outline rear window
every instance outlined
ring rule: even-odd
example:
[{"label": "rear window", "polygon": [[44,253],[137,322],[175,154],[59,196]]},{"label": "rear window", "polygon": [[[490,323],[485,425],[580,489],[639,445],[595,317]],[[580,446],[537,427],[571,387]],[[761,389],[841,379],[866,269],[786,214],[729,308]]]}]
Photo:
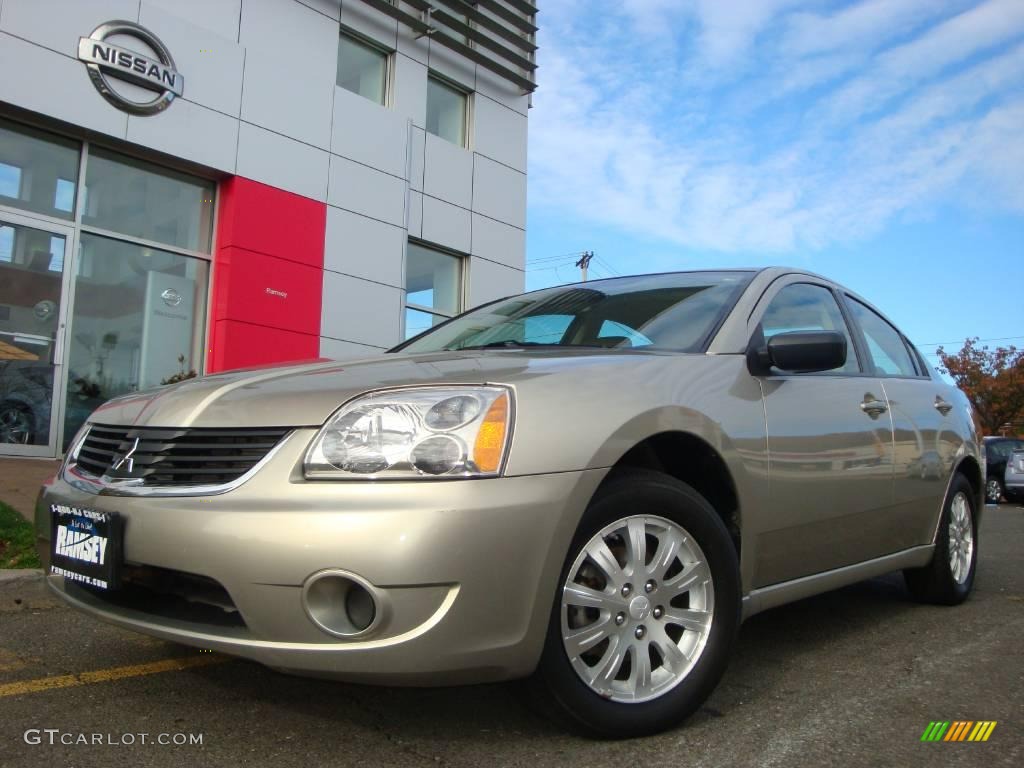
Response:
[{"label": "rear window", "polygon": [[1012,452],[1024,450],[1024,441],[1018,440],[999,440],[987,442],[987,453],[989,460],[1001,460],[1008,459]]}]

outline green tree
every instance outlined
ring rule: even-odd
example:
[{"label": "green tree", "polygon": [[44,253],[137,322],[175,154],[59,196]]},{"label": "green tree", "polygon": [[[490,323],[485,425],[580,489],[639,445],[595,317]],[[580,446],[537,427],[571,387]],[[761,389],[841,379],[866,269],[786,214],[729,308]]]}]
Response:
[{"label": "green tree", "polygon": [[941,362],[940,371],[949,375],[970,400],[973,405],[984,434],[989,435],[999,434],[1001,426],[1024,419],[1024,351],[1013,346],[990,349],[986,346],[979,346],[979,341],[977,337],[966,339],[963,348],[956,354],[947,354],[941,346],[936,350]]}]

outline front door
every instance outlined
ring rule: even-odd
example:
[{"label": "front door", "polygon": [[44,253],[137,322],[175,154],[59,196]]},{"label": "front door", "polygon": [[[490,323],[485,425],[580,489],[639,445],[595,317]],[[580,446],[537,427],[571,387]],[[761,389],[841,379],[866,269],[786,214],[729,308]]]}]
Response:
[{"label": "front door", "polygon": [[70,250],[72,230],[31,218],[0,213],[0,455],[35,456],[55,456],[58,428],[57,407],[59,400],[54,395],[61,387],[66,257]]},{"label": "front door", "polygon": [[755,587],[761,587],[852,564],[876,556],[876,543],[888,522],[888,511],[892,505],[893,469],[892,428],[881,380],[864,372],[843,313],[830,287],[806,281],[789,281],[768,294],[762,302],[761,326],[766,339],[784,331],[834,330],[847,336],[848,356],[845,368],[825,373],[801,374],[778,373],[762,377],[770,464],[768,511],[756,532]]}]

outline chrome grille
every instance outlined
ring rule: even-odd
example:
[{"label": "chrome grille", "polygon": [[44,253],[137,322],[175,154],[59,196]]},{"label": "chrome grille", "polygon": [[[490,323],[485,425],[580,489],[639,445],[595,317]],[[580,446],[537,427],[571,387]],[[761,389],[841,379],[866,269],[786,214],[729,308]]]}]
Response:
[{"label": "chrome grille", "polygon": [[168,486],[217,485],[231,482],[249,471],[272,450],[290,430],[286,428],[141,428],[96,424],[91,426],[74,459],[78,469],[93,476],[121,480],[141,480],[143,486]]}]

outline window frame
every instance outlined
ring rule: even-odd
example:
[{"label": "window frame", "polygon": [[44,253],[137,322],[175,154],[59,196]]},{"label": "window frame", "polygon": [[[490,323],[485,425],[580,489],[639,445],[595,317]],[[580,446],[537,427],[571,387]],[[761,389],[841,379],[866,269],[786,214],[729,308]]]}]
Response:
[{"label": "window frame", "polygon": [[832,296],[847,327],[847,332],[857,359],[858,371],[844,371],[840,370],[809,372],[794,372],[782,371],[773,367],[769,373],[765,374],[763,378],[780,379],[814,377],[837,378],[866,377],[872,376],[865,368],[866,351],[863,347],[863,342],[849,310],[842,299],[841,292],[833,285],[800,276],[791,276],[797,278],[785,281],[772,292],[773,284],[763,294],[751,317],[758,317],[752,334],[760,333],[766,344],[767,340],[763,333],[763,318],[775,298],[785,289],[797,285],[808,285],[823,289]]},{"label": "window frame", "polygon": [[[859,338],[859,343],[863,348],[866,356],[863,361],[871,360],[874,369],[867,374],[880,379],[897,379],[930,381],[932,377],[918,351],[909,341],[904,333],[881,312],[868,302],[844,289],[841,296],[845,308]],[[902,343],[915,371],[915,375],[910,375],[879,373],[870,352],[866,334],[855,316],[852,308],[846,302],[856,302],[866,309],[872,312],[894,331]]]},{"label": "window frame", "polygon": [[391,108],[393,104],[395,57],[395,50],[347,26],[339,26],[339,48],[342,38],[347,38],[351,41],[366,48],[376,51],[384,56],[384,80],[382,101],[378,102],[356,91],[351,90],[338,83],[338,64],[336,60],[335,75],[335,86],[385,108]]},{"label": "window frame", "polygon": [[[466,311],[467,295],[467,283],[469,260],[466,255],[415,237],[409,237],[406,242],[405,254],[403,261],[403,273],[401,327],[402,345],[415,337],[406,338],[406,310],[412,310],[444,319],[438,325],[445,323],[457,317]],[[454,259],[457,263],[458,276],[457,309],[452,313],[409,301],[408,276],[409,246],[411,245]],[[433,325],[415,336],[419,337],[439,326]]]},{"label": "window frame", "polygon": [[[434,69],[428,69],[427,78],[426,100],[425,102],[426,110],[424,122],[424,129],[426,133],[466,150],[472,150],[472,137],[473,90],[464,86],[451,78],[446,76]],[[465,108],[463,118],[463,143],[452,142],[445,137],[431,131],[426,125],[429,112],[429,105],[430,83],[432,79],[442,86],[461,94],[465,100]]]}]

